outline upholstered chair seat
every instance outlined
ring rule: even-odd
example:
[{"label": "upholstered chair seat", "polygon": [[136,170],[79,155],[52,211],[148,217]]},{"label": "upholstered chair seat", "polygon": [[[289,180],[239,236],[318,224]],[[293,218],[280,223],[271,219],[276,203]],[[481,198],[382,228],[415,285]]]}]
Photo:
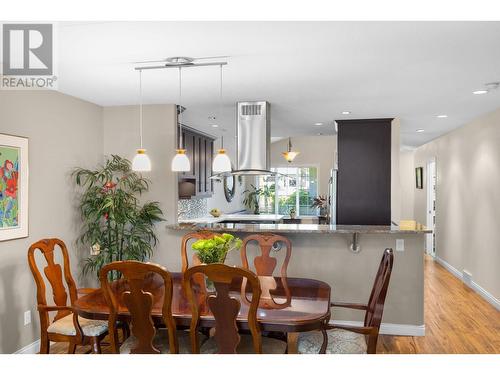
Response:
[{"label": "upholstered chair seat", "polygon": [[[101,320],[91,320],[80,317],[79,316],[78,321],[82,329],[84,336],[92,337],[99,336],[102,334],[107,332],[108,328],[108,322]],[[47,332],[59,334],[67,336],[76,336],[76,330],[73,321],[73,316],[74,315],[70,314],[54,322],[47,327]]]},{"label": "upholstered chair seat", "polygon": [[[170,354],[169,345],[169,341],[167,331],[166,329],[158,329],[156,334],[153,339],[153,346],[163,354]],[[191,343],[190,339],[189,332],[185,331],[177,331],[177,335],[179,351],[179,354],[191,354]],[[124,341],[120,348],[120,354],[130,354],[132,349],[137,346],[137,341],[136,337],[132,335],[128,339]],[[205,341],[204,336],[200,334],[199,337],[200,342]]]},{"label": "upholstered chair seat", "polygon": [[[262,354],[283,354],[286,352],[287,344],[283,341],[277,339],[266,337],[262,337]],[[251,335],[246,334],[242,334],[240,337],[240,341],[238,346],[236,350],[238,354],[255,354],[253,343],[253,339]],[[214,337],[208,339],[205,343],[201,345],[200,352],[202,354],[214,354],[218,353],[218,349],[216,341]]]},{"label": "upholstered chair seat", "polygon": [[[327,331],[328,339],[328,344],[326,350],[326,354],[367,354],[367,343],[364,335],[340,329],[334,329]],[[301,334],[298,340],[298,352],[301,354],[318,354],[323,343],[323,335],[318,330]]]}]

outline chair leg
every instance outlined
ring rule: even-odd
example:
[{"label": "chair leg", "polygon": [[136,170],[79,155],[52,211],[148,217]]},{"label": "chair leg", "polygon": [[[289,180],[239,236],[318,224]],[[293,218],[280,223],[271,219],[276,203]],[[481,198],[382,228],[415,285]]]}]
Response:
[{"label": "chair leg", "polygon": [[299,333],[295,332],[288,332],[287,335],[287,354],[298,354],[298,343]]},{"label": "chair leg", "polygon": [[325,354],[326,352],[327,347],[328,343],[328,337],[327,333],[325,329],[322,329],[321,331],[323,338],[323,342],[321,347],[320,350],[319,354]]},{"label": "chair leg", "polygon": [[371,335],[368,337],[367,350],[367,354],[376,354],[376,350],[378,338],[378,334],[376,335]]},{"label": "chair leg", "polygon": [[92,336],[91,338],[91,342],[92,352],[95,354],[101,354],[102,352],[101,348],[100,341],[99,337],[95,336]]},{"label": "chair leg", "polygon": [[40,354],[49,354],[50,350],[50,342],[47,335],[42,333],[41,337],[40,348]]},{"label": "chair leg", "polygon": [[76,343],[70,342],[68,346],[68,354],[75,354],[76,348]]},{"label": "chair leg", "polygon": [[129,326],[127,322],[122,322],[121,325],[122,323],[121,327],[123,340],[124,342],[130,335],[130,330]]}]

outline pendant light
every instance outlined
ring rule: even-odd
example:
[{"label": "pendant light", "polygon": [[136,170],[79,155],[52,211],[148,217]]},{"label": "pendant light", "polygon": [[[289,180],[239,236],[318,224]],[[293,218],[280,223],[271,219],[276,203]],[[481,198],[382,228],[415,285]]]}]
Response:
[{"label": "pendant light", "polygon": [[[231,163],[230,159],[226,153],[223,142],[223,136],[221,136],[221,148],[217,150],[217,153],[213,161],[212,170],[217,173],[228,172],[232,171]],[[220,84],[219,107],[219,123],[221,119],[222,107],[222,70],[224,66],[220,65]]]},{"label": "pendant light", "polygon": [[288,147],[287,151],[282,153],[283,156],[288,163],[292,163],[296,156],[300,154],[300,152],[294,151],[292,151],[291,137],[290,139],[289,137],[288,143]]},{"label": "pendant light", "polygon": [[139,115],[140,119],[139,123],[140,137],[140,148],[136,150],[136,154],[132,161],[132,170],[138,172],[147,172],[151,171],[151,161],[146,153],[146,149],[143,148],[143,107],[142,84],[142,70],[139,70],[139,84],[140,96]]},{"label": "pendant light", "polygon": [[179,107],[178,116],[178,120],[179,142],[178,147],[176,151],[176,154],[172,160],[171,167],[172,171],[177,172],[183,172],[190,171],[191,168],[189,159],[186,154],[186,150],[181,146],[183,145],[182,138],[182,106],[181,102],[182,96],[182,86],[181,67],[179,67],[179,100],[178,109]]}]

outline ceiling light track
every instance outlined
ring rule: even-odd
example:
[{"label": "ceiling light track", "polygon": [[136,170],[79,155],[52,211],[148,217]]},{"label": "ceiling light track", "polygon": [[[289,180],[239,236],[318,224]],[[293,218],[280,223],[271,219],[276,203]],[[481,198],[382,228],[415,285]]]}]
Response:
[{"label": "ceiling light track", "polygon": [[183,68],[195,67],[212,66],[223,66],[229,64],[226,62],[214,62],[212,63],[191,63],[173,64],[169,64],[169,63],[162,65],[151,66],[135,67],[134,69],[139,71],[146,70],[165,69],[182,67]]}]

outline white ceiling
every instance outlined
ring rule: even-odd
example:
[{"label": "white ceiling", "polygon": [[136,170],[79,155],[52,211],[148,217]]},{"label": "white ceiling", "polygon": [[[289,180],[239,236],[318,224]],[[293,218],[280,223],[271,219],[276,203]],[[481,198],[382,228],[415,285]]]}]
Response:
[{"label": "white ceiling", "polygon": [[[243,100],[268,100],[272,106],[272,135],[276,137],[304,134],[333,133],[332,121],[336,119],[357,118],[400,117],[402,127],[401,142],[408,146],[417,146],[466,123],[477,116],[500,107],[500,89],[485,95],[472,95],[472,91],[483,87],[486,82],[500,81],[500,22],[190,22],[72,22],[58,24],[58,70],[60,91],[104,106],[138,104],[138,73],[133,70],[135,61],[160,59],[171,56],[206,56],[229,55],[228,66],[224,68],[224,98],[222,122],[231,133],[235,123],[235,102]],[[217,113],[219,76],[218,67],[189,68],[183,71],[183,105],[188,106],[184,122],[213,133],[208,117]],[[178,87],[176,69],[143,72],[144,103],[177,103]],[[438,114],[448,114],[448,119],[437,119]],[[351,116],[341,115],[344,109],[352,112]],[[415,133],[418,128],[426,129],[424,133]],[[313,126],[317,122],[324,122],[325,126]]]}]

